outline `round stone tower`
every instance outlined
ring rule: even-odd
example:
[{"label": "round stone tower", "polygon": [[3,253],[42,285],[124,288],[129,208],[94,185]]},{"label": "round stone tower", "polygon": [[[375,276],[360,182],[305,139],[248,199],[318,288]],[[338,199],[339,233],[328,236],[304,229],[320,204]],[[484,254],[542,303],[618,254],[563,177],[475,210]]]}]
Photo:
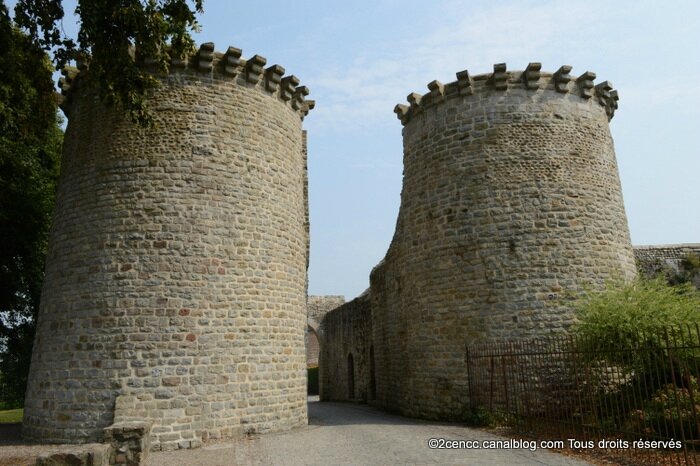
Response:
[{"label": "round stone tower", "polygon": [[404,181],[396,232],[384,261],[371,274],[374,353],[377,377],[377,404],[421,417],[459,418],[468,399],[468,380],[465,359],[466,344],[479,340],[539,336],[565,330],[574,320],[570,301],[583,286],[597,286],[606,279],[633,277],[636,273],[612,141],[608,122],[617,106],[617,94],[607,81],[594,86],[595,74],[588,72],[575,79],[569,73],[572,67],[562,66],[555,74],[540,72],[540,63],[530,63],[524,72],[508,72],[504,64],[495,65],[493,73],[471,76],[466,70],[457,74],[457,81],[447,84],[431,81],[427,95],[409,94],[409,105],[398,105],[395,110],[404,126]]},{"label": "round stone tower", "polygon": [[307,424],[305,354],[308,217],[306,193],[306,154],[301,122],[314,102],[303,100],[308,90],[278,64],[265,68],[266,60],[257,55],[245,60],[234,46],[219,54],[209,42],[187,60],[175,62],[148,99],[156,124],[151,130],[135,126],[120,112],[102,106],[80,75],[88,71],[69,71],[63,83],[66,94],[64,105],[68,118],[61,175],[24,413],[24,435],[45,441],[73,443],[100,440],[105,426],[136,420],[150,422],[154,449],[189,448],[204,440],[250,432],[279,430]]}]

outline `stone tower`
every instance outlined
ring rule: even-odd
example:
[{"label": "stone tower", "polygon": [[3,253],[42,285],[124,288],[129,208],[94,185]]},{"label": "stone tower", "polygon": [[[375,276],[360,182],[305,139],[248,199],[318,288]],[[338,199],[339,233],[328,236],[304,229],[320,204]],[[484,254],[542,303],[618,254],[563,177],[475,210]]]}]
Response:
[{"label": "stone tower", "polygon": [[64,83],[68,125],[40,313],[25,405],[24,432],[29,438],[70,443],[100,440],[104,427],[121,421],[138,420],[151,422],[154,449],[195,447],[203,440],[242,433],[278,430],[306,424],[305,330],[308,245],[308,215],[306,193],[306,151],[301,122],[314,102],[303,99],[309,91],[277,64],[266,68],[263,56],[241,59],[241,50],[233,47],[220,54],[208,42],[191,58],[173,63],[169,74],[158,76],[162,84],[148,99],[156,121],[153,130],[134,126],[121,114],[104,107],[74,69]]},{"label": "stone tower", "polygon": [[460,416],[469,397],[464,346],[478,340],[537,336],[565,330],[572,322],[571,299],[584,285],[596,286],[611,277],[632,278],[636,273],[611,135],[607,124],[617,106],[617,93],[607,81],[594,86],[595,74],[588,72],[578,77],[570,76],[571,66],[562,66],[555,74],[540,72],[540,63],[530,63],[524,72],[507,72],[505,64],[495,65],[493,73],[471,76],[466,70],[457,74],[457,81],[447,84],[431,81],[428,94],[409,94],[409,105],[398,105],[395,110],[404,127],[404,180],[396,232],[385,259],[371,274],[372,352],[376,369],[376,404],[413,416],[450,419]]}]

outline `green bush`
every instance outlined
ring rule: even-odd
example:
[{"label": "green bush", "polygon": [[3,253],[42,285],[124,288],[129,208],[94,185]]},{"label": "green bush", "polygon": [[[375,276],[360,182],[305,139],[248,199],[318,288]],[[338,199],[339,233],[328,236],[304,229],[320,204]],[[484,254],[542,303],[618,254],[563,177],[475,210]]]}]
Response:
[{"label": "green bush", "polygon": [[[691,389],[694,401],[700,397],[697,386],[697,369],[700,365],[700,331],[700,294],[689,282],[671,287],[662,276],[652,280],[638,279],[629,283],[613,283],[600,293],[589,293],[577,303],[579,321],[575,327],[577,350],[588,359],[587,366],[598,369],[591,372],[596,376],[594,388],[600,407],[601,422],[624,422],[629,430],[645,433],[658,432],[662,424],[688,427],[687,432],[694,437],[699,433],[690,427]],[[627,409],[628,413],[626,420],[605,417],[605,411],[610,417],[611,412],[624,413]],[[630,407],[630,401],[639,395],[639,399]]]},{"label": "green bush", "polygon": [[[663,278],[649,279],[640,279],[627,283],[611,283],[601,292],[589,292],[576,304],[579,322],[574,327],[574,332],[578,334],[585,345],[590,345],[592,350],[603,348],[611,348],[617,350],[605,356],[608,362],[625,365],[631,362],[640,362],[641,355],[636,358],[618,350],[634,351],[640,348],[662,348],[668,345],[667,337],[672,341],[680,337],[697,342],[700,322],[700,294],[689,282],[670,287]],[[695,357],[697,352],[691,351],[684,356]]]}]

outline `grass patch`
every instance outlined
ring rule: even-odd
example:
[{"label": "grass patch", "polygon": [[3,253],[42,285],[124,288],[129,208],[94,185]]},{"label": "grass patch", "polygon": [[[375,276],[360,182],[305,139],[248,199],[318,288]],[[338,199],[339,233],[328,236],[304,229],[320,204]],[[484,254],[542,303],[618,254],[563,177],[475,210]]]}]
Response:
[{"label": "grass patch", "polygon": [[23,413],[23,409],[16,409],[12,410],[8,410],[0,411],[0,423],[18,423],[22,422]]}]

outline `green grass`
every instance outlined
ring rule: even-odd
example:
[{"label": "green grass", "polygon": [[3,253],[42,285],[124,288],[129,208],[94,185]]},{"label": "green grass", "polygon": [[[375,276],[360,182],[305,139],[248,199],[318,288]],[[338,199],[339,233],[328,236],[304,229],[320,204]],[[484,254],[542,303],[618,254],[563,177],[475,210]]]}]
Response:
[{"label": "green grass", "polygon": [[22,422],[23,409],[15,409],[13,410],[8,410],[0,411],[0,423],[17,423]]}]

